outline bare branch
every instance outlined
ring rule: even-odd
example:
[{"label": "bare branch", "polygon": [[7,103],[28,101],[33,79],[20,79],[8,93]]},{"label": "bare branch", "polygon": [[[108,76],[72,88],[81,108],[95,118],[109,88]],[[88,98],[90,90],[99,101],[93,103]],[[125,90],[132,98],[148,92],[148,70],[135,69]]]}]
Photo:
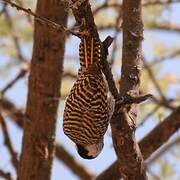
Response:
[{"label": "bare branch", "polygon": [[178,24],[173,24],[169,22],[159,22],[161,23],[157,22],[159,23],[153,23],[153,26],[149,27],[152,29],[157,29],[167,31],[173,31],[179,33],[180,33],[180,25]]},{"label": "bare branch", "polygon": [[[113,76],[111,70],[107,61],[108,49],[111,44],[113,40],[111,37],[107,37],[104,42],[101,42],[100,38],[99,40],[99,35],[94,20],[90,5],[88,1],[84,1],[78,8],[79,9],[73,9],[73,12],[76,20],[80,27],[80,31],[84,31],[84,30],[88,31],[90,35],[98,40],[102,43],[102,55],[101,62],[102,70],[105,76],[108,83],[109,88],[111,92],[115,99],[119,98],[119,95],[113,79]],[[82,23],[85,19],[85,24],[86,25],[82,26]]]},{"label": "bare branch", "polygon": [[149,76],[150,77],[152,81],[160,96],[162,100],[166,102],[167,101],[158,83],[151,68],[150,68],[148,63],[147,62],[143,56],[143,62],[144,66],[148,72]]},{"label": "bare branch", "polygon": [[6,123],[3,117],[2,118],[2,114],[0,114],[0,119],[1,127],[3,132],[4,138],[4,143],[6,146],[11,156],[11,161],[16,170],[17,170],[18,165],[17,154],[14,150],[14,149],[11,142],[7,128]]},{"label": "bare branch", "polygon": [[[131,104],[122,106],[116,104],[114,113],[111,120],[111,124],[113,143],[118,159],[117,168],[123,179],[137,179],[142,180],[147,179],[144,165],[142,156],[137,143],[135,139],[135,132],[136,126],[137,110],[136,105]],[[143,27],[141,11],[141,0],[134,1],[128,0],[124,0],[123,3],[123,39],[122,67],[121,71],[120,92],[123,97],[129,95],[133,97],[139,96],[140,72],[141,69],[140,64],[142,54],[141,49],[141,42],[143,38]],[[148,95],[142,98],[146,99],[152,95]]]},{"label": "bare branch", "polygon": [[[143,1],[142,6],[147,7],[145,6],[160,5],[169,5],[175,3],[179,3],[180,1],[180,0],[168,0],[164,1],[158,0],[149,0],[144,2]],[[107,8],[114,8],[118,9],[122,7],[122,4],[118,3],[108,3],[105,1],[104,3],[95,9],[94,8],[93,13],[95,16],[98,12]]]},{"label": "bare branch", "polygon": [[[143,155],[144,159],[146,159],[167,141],[180,127],[180,107],[175,111],[163,121],[159,124],[148,134],[141,140],[139,144]],[[20,128],[23,128],[23,121],[28,118],[26,118],[22,111],[22,110],[16,108],[13,104],[13,103],[6,99],[7,100],[4,99],[0,100],[0,107],[1,111],[5,112]],[[99,180],[119,179],[121,176],[120,174],[119,176],[117,161],[116,161],[106,170],[99,175],[96,179]],[[57,156],[59,160],[61,160],[62,156]],[[58,148],[58,145],[56,145],[56,148]],[[149,149],[151,150],[149,152],[148,148]]]},{"label": "bare branch", "polygon": [[175,3],[179,3],[180,1],[180,0],[168,0],[164,1],[158,0],[149,0],[145,2],[144,1],[143,6],[156,5],[169,5]]},{"label": "bare branch", "polygon": [[[139,142],[139,145],[144,159],[146,159],[149,157],[160,147],[175,133],[179,130],[180,126],[180,107],[178,107],[175,111],[160,123],[148,134]],[[121,178],[121,176],[118,171],[118,161],[116,161],[109,167],[99,175],[96,179],[97,180],[106,180],[113,179],[115,180]]]},{"label": "bare branch", "polygon": [[9,89],[19,80],[25,76],[28,71],[28,67],[24,65],[20,71],[13,80],[6,85],[1,91],[1,93],[3,96],[5,92]]},{"label": "bare branch", "polygon": [[177,137],[173,139],[162,147],[156,152],[152,155],[154,156],[152,156],[148,159],[146,164],[148,165],[153,163],[154,161],[160,157],[171,148],[176,145],[179,144],[180,144],[180,136]]},{"label": "bare branch", "polygon": [[136,97],[128,96],[123,96],[122,99],[121,99],[118,101],[117,99],[116,104],[119,106],[128,105],[135,104],[139,104],[147,100],[148,99],[154,97],[150,94],[145,95]]},{"label": "bare branch", "polygon": [[0,177],[4,178],[6,180],[12,180],[11,175],[10,173],[7,173],[2,170],[0,170]]},{"label": "bare branch", "polygon": [[4,2],[11,5],[11,6],[16,8],[18,11],[22,11],[25,12],[25,13],[35,17],[35,21],[36,20],[58,31],[63,31],[67,33],[69,33],[75,36],[79,37],[86,34],[87,33],[81,32],[82,33],[78,32],[75,32],[70,29],[67,28],[60,24],[58,24],[48,19],[37,14],[30,10],[32,9],[28,8],[25,8],[20,6],[13,2],[9,0],[1,0]]},{"label": "bare branch", "polygon": [[[29,24],[33,27],[33,21],[30,15],[28,13],[26,16]],[[17,0],[15,1],[19,3],[18,4],[22,7],[24,7],[24,3],[23,0]]]},{"label": "bare branch", "polygon": [[25,118],[25,115],[21,109],[17,109],[15,105],[10,101],[4,97],[2,98],[0,98],[0,112],[4,112],[2,113],[14,120],[16,124],[20,127],[23,127],[24,121],[28,118]]},{"label": "bare branch", "polygon": [[176,50],[167,55],[163,56],[159,58],[154,59],[152,63],[148,65],[151,67],[155,65],[163,62],[169,60],[173,60],[173,58],[175,58],[179,56],[180,56],[180,50],[178,50],[180,49]]},{"label": "bare branch", "polygon": [[156,105],[151,112],[150,112],[144,117],[140,123],[139,125],[138,123],[138,128],[142,126],[148,118],[152,116],[153,114],[159,110],[160,106],[161,105]]},{"label": "bare branch", "polygon": [[14,43],[17,53],[17,58],[18,56],[19,61],[26,62],[27,62],[27,59],[23,56],[22,51],[20,46],[20,42],[14,31],[14,23],[6,7],[5,7],[4,11],[6,18],[7,22],[9,25],[11,29],[11,33],[10,34],[12,37],[12,39]]},{"label": "bare branch", "polygon": [[67,72],[69,71],[63,73],[63,78],[69,77],[75,79],[77,78],[77,75],[71,72]]}]

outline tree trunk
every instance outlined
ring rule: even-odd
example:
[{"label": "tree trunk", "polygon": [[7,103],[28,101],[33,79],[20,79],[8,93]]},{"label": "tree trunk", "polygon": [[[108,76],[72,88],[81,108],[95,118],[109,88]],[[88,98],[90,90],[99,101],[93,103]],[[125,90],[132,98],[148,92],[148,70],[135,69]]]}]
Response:
[{"label": "tree trunk", "polygon": [[[126,96],[130,95],[135,97],[139,95],[140,73],[141,52],[141,44],[143,33],[143,27],[141,13],[141,0],[131,1],[133,0],[123,0],[123,43],[122,62],[122,66],[120,86],[120,91],[121,95]],[[114,147],[118,158],[118,166],[119,174],[121,174],[123,179],[140,180],[146,179],[146,175],[145,170],[143,163],[143,159],[137,143],[135,139],[135,135],[137,112],[137,108],[135,104],[127,106],[119,107],[117,104],[111,121],[112,135]]]},{"label": "tree trunk", "polygon": [[[64,32],[58,32],[50,28],[45,25],[35,21],[34,42],[33,53],[31,65],[31,69],[29,79],[29,89],[27,102],[26,113],[27,119],[25,120],[24,129],[22,152],[20,160],[20,164],[18,170],[18,180],[46,180],[50,179],[52,162],[54,153],[55,145],[55,135],[57,114],[58,102],[52,99],[60,96],[60,87],[62,72],[62,68],[64,52],[65,36]],[[37,5],[37,14],[47,18],[57,23],[66,25],[67,17],[67,12],[65,12],[65,5],[63,1],[59,0],[50,0],[46,1],[42,0],[38,0]]]},{"label": "tree trunk", "polygon": [[[159,148],[166,142],[167,142],[172,135],[177,132],[180,127],[180,107],[178,107],[174,112],[167,117],[160,123],[149,133],[139,142],[139,146],[142,152],[143,158],[146,160]],[[113,179],[113,180],[122,178],[121,177],[121,173],[120,175],[118,167],[119,166],[118,161],[116,161],[111,165],[96,178],[96,180],[106,180]]]}]

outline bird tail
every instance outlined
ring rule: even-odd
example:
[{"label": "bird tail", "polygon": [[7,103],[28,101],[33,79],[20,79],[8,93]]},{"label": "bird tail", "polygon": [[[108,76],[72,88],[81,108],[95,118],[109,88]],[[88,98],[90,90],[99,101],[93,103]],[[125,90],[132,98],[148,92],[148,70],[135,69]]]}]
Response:
[{"label": "bird tail", "polygon": [[95,62],[100,60],[101,56],[101,47],[100,42],[96,40],[97,39],[90,37],[86,37],[88,38],[83,38],[82,37],[81,42],[79,46],[79,50],[80,64],[81,67],[84,68],[88,69],[90,65],[91,65]]}]

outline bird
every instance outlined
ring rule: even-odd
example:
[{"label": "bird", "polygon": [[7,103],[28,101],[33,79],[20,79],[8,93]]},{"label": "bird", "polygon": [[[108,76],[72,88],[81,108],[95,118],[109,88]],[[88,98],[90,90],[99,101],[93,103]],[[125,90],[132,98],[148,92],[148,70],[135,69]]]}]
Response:
[{"label": "bird", "polygon": [[66,100],[64,112],[63,117],[63,130],[66,135],[76,144],[77,151],[80,156],[85,159],[93,159],[97,157],[103,149],[104,143],[104,135],[107,130],[109,122],[113,112],[114,105],[114,101],[111,94],[109,92],[108,86],[104,75],[102,72],[100,65],[101,55],[101,51],[102,51],[100,42],[93,37],[85,37],[87,38],[82,38],[79,47],[80,69],[79,67],[77,79],[72,88]]}]

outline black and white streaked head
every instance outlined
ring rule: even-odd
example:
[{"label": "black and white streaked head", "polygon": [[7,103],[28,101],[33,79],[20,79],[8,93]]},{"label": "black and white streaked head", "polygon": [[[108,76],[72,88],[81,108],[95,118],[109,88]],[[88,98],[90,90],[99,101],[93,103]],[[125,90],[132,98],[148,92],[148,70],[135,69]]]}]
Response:
[{"label": "black and white streaked head", "polygon": [[90,145],[84,145],[76,144],[77,151],[80,156],[85,159],[93,159],[97,157],[101,152],[103,148],[104,145],[103,140],[98,141],[100,142]]}]

